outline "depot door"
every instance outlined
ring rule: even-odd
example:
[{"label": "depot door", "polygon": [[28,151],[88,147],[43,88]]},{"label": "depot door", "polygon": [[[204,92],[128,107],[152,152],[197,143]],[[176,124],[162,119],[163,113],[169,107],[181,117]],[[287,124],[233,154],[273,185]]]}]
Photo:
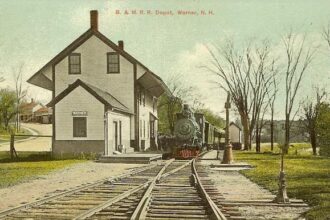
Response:
[{"label": "depot door", "polygon": [[113,123],[114,135],[114,147],[115,151],[118,151],[118,124],[115,120]]},{"label": "depot door", "polygon": [[154,149],[158,146],[156,146],[155,137],[155,121],[150,121],[150,137],[149,135],[150,139],[150,146],[153,150]]}]

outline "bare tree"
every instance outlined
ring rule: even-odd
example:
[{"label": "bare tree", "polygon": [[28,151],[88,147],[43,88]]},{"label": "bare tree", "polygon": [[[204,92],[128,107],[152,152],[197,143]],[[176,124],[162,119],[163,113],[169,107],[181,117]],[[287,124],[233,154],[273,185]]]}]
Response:
[{"label": "bare tree", "polygon": [[303,113],[304,117],[303,118],[304,126],[308,131],[313,152],[313,156],[317,154],[316,150],[317,146],[317,132],[316,125],[320,111],[320,106],[324,98],[325,98],[326,94],[325,90],[321,90],[320,88],[316,88],[316,101],[314,102],[311,100],[306,99],[304,103],[303,104]]},{"label": "bare tree", "polygon": [[[238,111],[240,116],[243,128],[244,140],[244,149],[247,150],[250,148],[251,144],[250,134],[249,101],[250,103],[249,96],[250,90],[249,75],[251,72],[252,61],[250,57],[250,48],[248,47],[243,50],[240,55],[235,49],[232,41],[227,41],[227,44],[222,48],[217,47],[213,50],[209,48],[208,49],[211,56],[211,63],[212,67],[204,66],[207,70],[213,73],[220,78],[217,82],[218,86],[226,91],[231,93],[232,100]],[[219,55],[215,54],[218,53]]]},{"label": "bare tree", "polygon": [[15,85],[16,103],[16,113],[17,111],[15,122],[15,126],[17,133],[20,129],[20,106],[22,101],[27,94],[27,88],[24,88],[23,77],[23,72],[24,64],[22,63],[16,68],[12,67],[12,73]]},{"label": "bare tree", "polygon": [[306,47],[306,40],[305,36],[300,40],[291,30],[283,39],[286,57],[286,64],[284,73],[285,77],[285,131],[284,152],[287,153],[289,145],[290,139],[290,129],[292,122],[298,111],[298,110],[292,115],[294,106],[297,93],[304,75],[307,69],[311,63],[315,51],[310,47]]},{"label": "bare tree", "polygon": [[255,128],[256,140],[256,151],[260,153],[260,136],[263,123],[264,116],[267,110],[267,107],[269,103],[266,99],[269,90],[272,82],[273,77],[276,73],[274,70],[275,60],[270,58],[270,52],[269,47],[267,42],[263,42],[262,47],[256,49],[256,58],[254,58],[256,65],[252,65],[253,73],[249,75],[249,79],[251,87],[251,103],[249,112],[251,116],[250,129],[251,134],[250,136],[252,139],[252,133]]},{"label": "bare tree", "polygon": [[231,93],[233,102],[239,113],[243,129],[244,139],[244,149],[247,150],[251,149],[252,132],[260,115],[260,111],[263,105],[267,89],[271,81],[270,73],[271,73],[270,51],[267,42],[264,42],[261,47],[255,46],[252,48],[250,44],[241,51],[236,50],[232,41],[228,40],[226,45],[222,47],[207,48],[211,56],[211,66],[202,66],[218,77],[218,81],[216,82],[220,88]]},{"label": "bare tree", "polygon": [[327,43],[329,47],[330,50],[330,23],[329,21],[328,25],[323,28],[322,35],[325,40]]},{"label": "bare tree", "polygon": [[264,117],[266,113],[270,103],[268,102],[266,102],[266,103],[263,107],[261,111],[261,116],[257,119],[255,131],[256,135],[256,152],[259,153],[261,152],[261,138],[262,130],[265,124]]},{"label": "bare tree", "polygon": [[198,94],[193,94],[193,96],[191,97],[193,97],[191,101],[190,99],[191,107],[194,111],[199,111],[197,110],[201,109],[205,108],[205,105],[201,100],[200,96],[196,95]]},{"label": "bare tree", "polygon": [[[268,98],[269,102],[270,114],[271,118],[270,119],[270,135],[271,147],[271,151],[275,150],[274,149],[274,120],[275,106],[275,102],[278,91],[278,84],[276,76],[276,74],[273,74],[272,82],[271,85],[271,89],[268,90],[267,93]],[[276,73],[278,72],[276,71],[275,71]]]}]

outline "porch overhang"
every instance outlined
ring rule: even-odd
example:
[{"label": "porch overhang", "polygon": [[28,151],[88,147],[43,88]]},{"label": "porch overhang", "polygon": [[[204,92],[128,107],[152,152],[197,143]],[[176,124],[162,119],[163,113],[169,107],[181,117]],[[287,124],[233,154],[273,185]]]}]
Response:
[{"label": "porch overhang", "polygon": [[161,96],[164,92],[171,94],[171,93],[166,85],[162,80],[161,78],[149,71],[147,72],[145,72],[138,80],[139,83],[149,92],[154,96],[157,97]]},{"label": "porch overhang", "polygon": [[53,89],[53,84],[52,80],[51,80],[42,73],[44,72],[38,72],[38,73],[34,75],[26,81],[29,83],[42,88],[52,91]]}]

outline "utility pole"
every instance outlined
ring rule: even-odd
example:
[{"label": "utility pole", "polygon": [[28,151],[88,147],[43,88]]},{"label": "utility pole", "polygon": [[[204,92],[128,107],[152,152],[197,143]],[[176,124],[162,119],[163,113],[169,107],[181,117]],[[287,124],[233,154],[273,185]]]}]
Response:
[{"label": "utility pole", "polygon": [[233,158],[232,147],[231,142],[230,144],[229,133],[229,110],[231,107],[230,99],[230,94],[228,91],[227,96],[227,100],[225,104],[226,114],[226,124],[225,141],[225,147],[223,157],[222,164],[230,164],[234,162]]}]

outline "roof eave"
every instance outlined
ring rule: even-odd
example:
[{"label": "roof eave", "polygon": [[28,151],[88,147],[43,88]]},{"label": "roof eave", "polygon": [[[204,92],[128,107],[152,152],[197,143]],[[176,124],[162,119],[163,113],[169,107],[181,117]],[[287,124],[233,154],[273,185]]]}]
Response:
[{"label": "roof eave", "polygon": [[[152,93],[154,93],[156,97],[157,97],[161,96],[164,92],[171,95],[171,93],[167,86],[166,85],[161,79],[161,78],[157,76],[157,75],[150,71],[147,71],[138,79],[139,83]],[[152,90],[155,90],[155,88],[161,89],[161,91],[156,91],[152,92]],[[152,86],[147,87],[146,88],[146,84],[150,85]],[[148,81],[150,82],[148,83],[147,83]],[[151,83],[150,81],[151,80]]]},{"label": "roof eave", "polygon": [[31,84],[48,90],[53,91],[53,82],[40,72],[35,74],[26,81]]}]

